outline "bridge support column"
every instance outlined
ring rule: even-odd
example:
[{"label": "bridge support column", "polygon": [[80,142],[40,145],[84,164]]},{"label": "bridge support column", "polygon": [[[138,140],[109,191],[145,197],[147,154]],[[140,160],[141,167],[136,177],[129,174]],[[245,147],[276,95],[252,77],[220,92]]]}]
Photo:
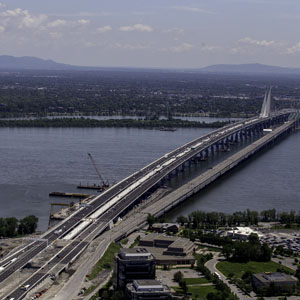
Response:
[{"label": "bridge support column", "polygon": [[216,153],[216,145],[215,144],[210,147],[211,150],[211,154],[213,155],[215,151]]},{"label": "bridge support column", "polygon": [[238,143],[239,139],[238,133],[237,131],[234,135],[234,139],[235,143]]},{"label": "bridge support column", "polygon": [[230,135],[228,138],[229,145],[235,144],[234,143],[234,135]]},{"label": "bridge support column", "polygon": [[224,152],[224,140],[221,140],[220,145],[219,143],[220,146],[219,152],[220,150],[220,152]]}]

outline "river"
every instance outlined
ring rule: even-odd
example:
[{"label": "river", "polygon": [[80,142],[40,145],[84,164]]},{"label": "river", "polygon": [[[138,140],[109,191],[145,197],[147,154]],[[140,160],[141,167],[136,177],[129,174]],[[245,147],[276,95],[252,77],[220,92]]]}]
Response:
[{"label": "river", "polygon": [[[0,217],[7,217],[14,216],[18,218],[33,214],[39,217],[39,230],[46,230],[50,211],[50,202],[61,202],[61,199],[49,198],[48,194],[53,191],[70,192],[76,192],[76,184],[81,183],[96,183],[98,178],[94,169],[87,155],[88,152],[92,154],[103,177],[111,183],[115,183],[159,157],[179,146],[212,130],[208,128],[191,128],[179,129],[174,132],[128,128],[0,128],[0,200],[1,206]],[[231,212],[248,208],[259,210],[273,207],[279,210],[300,209],[299,199],[300,191],[299,149],[300,141],[300,134],[296,133],[290,136],[276,146],[252,159],[251,163],[244,165],[189,200],[170,214],[170,219],[175,219],[178,214],[187,214],[193,210],[198,209]],[[210,162],[199,165],[183,176],[183,183],[188,179],[188,174],[192,177],[208,167]],[[174,188],[180,184],[178,179],[173,179],[170,185]],[[222,155],[228,155],[237,150],[233,148],[232,152],[221,154],[218,159],[222,159]],[[62,200],[66,202],[71,200]]]}]

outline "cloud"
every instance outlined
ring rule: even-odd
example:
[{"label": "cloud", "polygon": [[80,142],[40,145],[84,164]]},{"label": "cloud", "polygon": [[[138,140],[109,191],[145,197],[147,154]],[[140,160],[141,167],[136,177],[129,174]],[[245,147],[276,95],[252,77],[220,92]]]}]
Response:
[{"label": "cloud", "polygon": [[60,32],[49,32],[49,36],[50,35],[52,39],[57,40],[62,38],[63,36],[64,35]]},{"label": "cloud", "polygon": [[97,28],[97,32],[102,33],[108,32],[108,31],[112,30],[112,27],[108,25],[105,26]]},{"label": "cloud", "polygon": [[193,47],[194,49],[194,45],[193,45],[189,43],[184,42],[184,43],[174,46],[173,46],[169,48],[170,50],[171,51],[175,53],[180,53],[188,51],[190,51]]},{"label": "cloud", "polygon": [[97,44],[94,43],[89,41],[85,41],[83,44],[85,48],[90,48],[95,46]]},{"label": "cloud", "polygon": [[295,54],[300,53],[300,42],[299,42],[293,46],[289,48],[287,48],[286,53],[287,54]]},{"label": "cloud", "polygon": [[81,25],[86,25],[90,23],[90,20],[85,19],[81,19],[76,22]]},{"label": "cloud", "polygon": [[245,37],[247,38],[240,39],[239,42],[251,45],[266,47],[272,47],[276,45],[276,42],[274,41],[260,40],[256,40],[249,37]]},{"label": "cloud", "polygon": [[197,7],[183,6],[174,6],[173,9],[178,10],[189,12],[197,13],[208,14],[216,14],[215,12],[203,9]]},{"label": "cloud", "polygon": [[230,49],[230,53],[236,55],[234,54],[238,54],[245,53],[244,49],[240,47],[234,47]]},{"label": "cloud", "polygon": [[18,28],[22,29],[23,28],[35,28],[39,27],[42,23],[46,21],[48,17],[45,14],[33,15],[28,12],[28,10],[23,10],[19,8],[17,8],[13,10],[7,10],[0,13],[0,16],[3,17],[1,21],[6,24],[10,23],[11,24],[15,24]]},{"label": "cloud", "polygon": [[202,45],[200,48],[201,51],[206,52],[212,52],[220,49],[220,47],[216,46],[214,46]]},{"label": "cloud", "polygon": [[0,33],[1,33],[5,31],[5,27],[4,26],[0,26]]},{"label": "cloud", "polygon": [[114,15],[117,13],[107,12],[97,12],[81,11],[83,12],[67,13],[55,13],[49,14],[49,16],[64,17],[105,17]]},{"label": "cloud", "polygon": [[149,49],[150,47],[150,45],[144,44],[126,44],[116,43],[111,46],[114,48],[119,48],[129,50],[138,50]]},{"label": "cloud", "polygon": [[165,30],[164,29],[163,33],[171,33],[180,34],[184,33],[184,29],[180,28],[173,28]]},{"label": "cloud", "polygon": [[75,27],[79,25],[82,26],[84,26],[90,23],[90,21],[88,20],[82,19],[75,21],[67,21],[62,19],[58,19],[48,23],[47,26],[48,28],[52,28],[67,27],[65,26],[71,27]]},{"label": "cloud", "polygon": [[58,19],[56,20],[51,22],[46,25],[50,28],[52,28],[64,26],[68,23],[67,22],[66,20]]},{"label": "cloud", "polygon": [[121,31],[126,32],[134,31],[145,32],[152,32],[153,30],[153,28],[147,25],[141,24],[136,24],[132,26],[122,26],[118,29]]},{"label": "cloud", "polygon": [[5,6],[7,5],[1,2],[0,3],[0,9],[3,8],[7,7]]}]

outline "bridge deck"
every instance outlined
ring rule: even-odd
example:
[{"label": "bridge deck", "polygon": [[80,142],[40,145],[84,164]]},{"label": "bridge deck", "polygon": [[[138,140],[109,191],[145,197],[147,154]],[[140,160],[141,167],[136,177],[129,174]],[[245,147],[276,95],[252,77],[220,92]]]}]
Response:
[{"label": "bridge deck", "polygon": [[151,214],[157,216],[161,215],[179,203],[183,201],[200,190],[204,188],[219,177],[227,172],[257,152],[276,138],[283,133],[294,123],[290,122],[283,125],[274,130],[273,132],[269,133],[258,140],[227,159],[223,161],[211,169],[205,172],[199,176],[188,183],[179,188],[148,207],[142,211],[144,215]]}]

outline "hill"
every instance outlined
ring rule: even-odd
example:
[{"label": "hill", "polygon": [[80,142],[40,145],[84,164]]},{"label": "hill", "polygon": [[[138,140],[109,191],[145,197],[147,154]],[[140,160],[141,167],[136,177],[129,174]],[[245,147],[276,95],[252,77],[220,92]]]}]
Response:
[{"label": "hill", "polygon": [[[122,71],[126,70],[135,71],[158,71],[171,72],[175,70],[169,69],[134,68],[122,68],[96,67],[78,66],[60,63],[58,63],[52,60],[47,60],[39,58],[26,56],[19,57],[4,55],[0,56],[0,70],[80,70],[84,71],[105,70],[117,70]],[[255,63],[256,64],[222,64],[212,65],[199,69],[193,69],[192,71],[196,72],[206,73],[229,74],[275,74],[279,75],[284,74],[300,75],[300,69],[294,68],[289,68],[274,66],[272,66]],[[186,69],[186,71],[190,71],[190,69]]]},{"label": "hill", "polygon": [[205,73],[237,73],[258,74],[300,74],[300,69],[294,68],[288,68],[284,67],[272,66],[257,63],[253,64],[221,64],[208,66],[200,69],[198,70]]},{"label": "hill", "polygon": [[25,56],[23,57],[17,57],[5,55],[1,55],[3,56],[0,56],[0,69],[7,69],[12,70],[10,69],[19,70],[67,70],[74,69],[74,67],[69,65],[65,64],[58,63],[52,60],[46,60],[34,57]]}]

